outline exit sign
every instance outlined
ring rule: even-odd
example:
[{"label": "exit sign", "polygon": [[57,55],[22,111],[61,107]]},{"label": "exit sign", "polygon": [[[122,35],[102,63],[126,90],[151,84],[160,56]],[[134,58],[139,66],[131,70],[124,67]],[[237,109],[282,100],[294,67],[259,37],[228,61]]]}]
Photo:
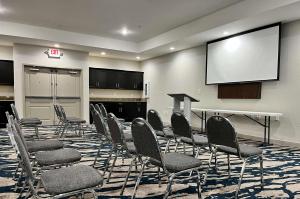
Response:
[{"label": "exit sign", "polygon": [[48,56],[48,58],[55,58],[59,59],[62,55],[63,57],[63,54],[60,49],[53,48],[49,48],[49,50],[48,48],[46,52],[45,50],[45,54],[49,55]]}]

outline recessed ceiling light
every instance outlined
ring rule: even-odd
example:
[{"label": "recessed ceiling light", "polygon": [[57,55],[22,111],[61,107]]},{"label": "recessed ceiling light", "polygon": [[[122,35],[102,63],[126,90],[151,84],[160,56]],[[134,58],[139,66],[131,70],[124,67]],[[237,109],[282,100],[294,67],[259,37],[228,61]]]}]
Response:
[{"label": "recessed ceiling light", "polygon": [[223,35],[228,35],[230,33],[226,31],[225,32],[224,30]]},{"label": "recessed ceiling light", "polygon": [[129,32],[127,28],[125,26],[123,29],[122,27],[121,34],[124,36],[128,35]]},{"label": "recessed ceiling light", "polygon": [[174,49],[175,51],[175,47],[170,47],[169,49],[173,51]]},{"label": "recessed ceiling light", "polygon": [[101,52],[102,57],[103,56],[106,55],[106,52],[102,51],[104,52]]},{"label": "recessed ceiling light", "polygon": [[54,44],[54,47],[59,48],[61,46],[58,44]]},{"label": "recessed ceiling light", "polygon": [[138,56],[135,58],[138,60],[142,59]]}]

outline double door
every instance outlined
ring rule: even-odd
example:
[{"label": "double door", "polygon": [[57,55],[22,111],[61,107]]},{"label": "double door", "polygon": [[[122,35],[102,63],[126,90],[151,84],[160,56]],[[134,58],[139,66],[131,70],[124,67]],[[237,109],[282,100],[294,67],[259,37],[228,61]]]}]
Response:
[{"label": "double door", "polygon": [[25,117],[37,117],[42,120],[44,124],[52,124],[56,123],[57,119],[54,111],[53,104],[61,104],[65,109],[68,116],[73,116],[80,117],[81,104],[80,95],[80,71],[76,70],[58,69],[41,67],[25,66]]},{"label": "double door", "polygon": [[89,82],[90,88],[111,89],[117,89],[136,90],[143,90],[143,72],[125,71],[120,70],[102,69],[90,68],[89,74],[90,80]]}]

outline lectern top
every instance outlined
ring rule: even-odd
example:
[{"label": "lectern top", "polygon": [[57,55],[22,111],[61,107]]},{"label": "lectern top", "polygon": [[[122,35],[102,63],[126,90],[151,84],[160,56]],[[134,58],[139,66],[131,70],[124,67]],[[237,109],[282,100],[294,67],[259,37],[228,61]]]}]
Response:
[{"label": "lectern top", "polygon": [[174,98],[175,98],[180,101],[184,101],[184,97],[187,97],[191,99],[191,102],[198,102],[200,101],[186,94],[182,93],[177,93],[179,94],[167,94],[170,96]]}]

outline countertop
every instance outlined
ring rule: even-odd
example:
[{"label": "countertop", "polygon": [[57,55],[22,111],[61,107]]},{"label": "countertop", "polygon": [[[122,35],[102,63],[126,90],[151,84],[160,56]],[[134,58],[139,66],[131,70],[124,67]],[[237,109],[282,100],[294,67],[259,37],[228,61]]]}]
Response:
[{"label": "countertop", "polygon": [[90,97],[90,101],[93,102],[99,102],[97,101],[102,102],[145,102],[148,100],[145,98],[106,98],[94,97]]}]

